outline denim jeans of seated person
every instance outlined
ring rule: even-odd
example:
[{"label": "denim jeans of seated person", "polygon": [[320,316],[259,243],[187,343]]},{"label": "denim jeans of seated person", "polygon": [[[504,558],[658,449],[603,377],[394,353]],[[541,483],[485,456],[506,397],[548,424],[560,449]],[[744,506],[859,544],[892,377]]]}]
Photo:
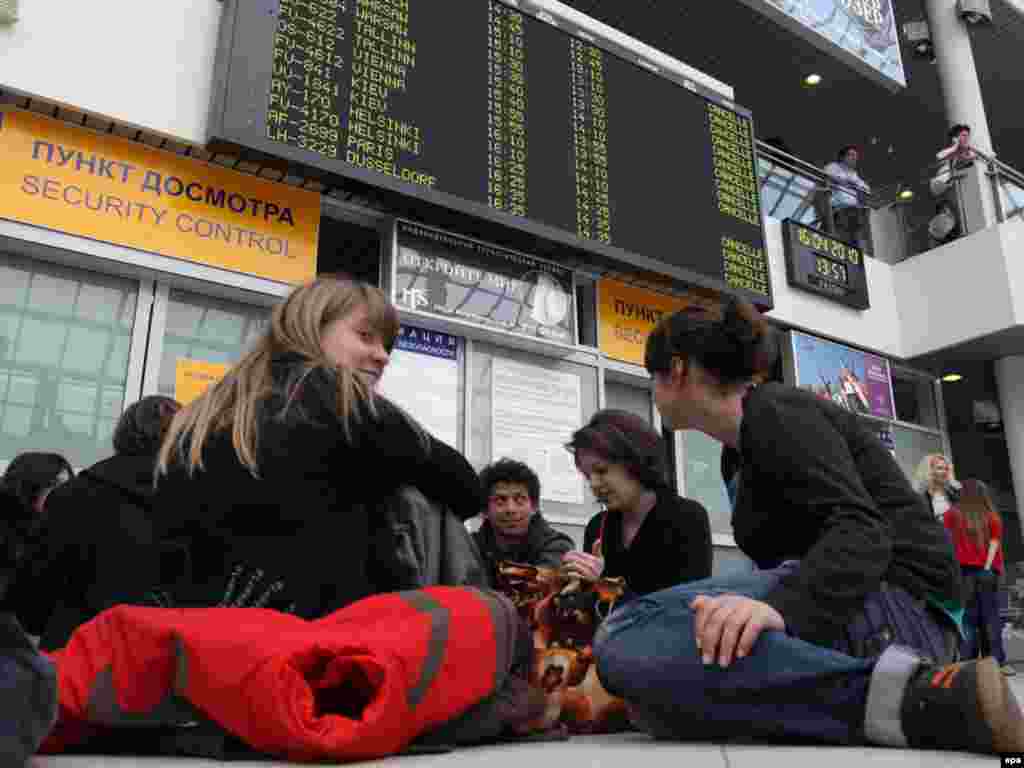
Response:
[{"label": "denim jeans of seated person", "polygon": [[738,594],[762,600],[788,571],[800,565],[792,562],[775,569],[689,583],[637,598],[615,610],[598,631],[594,646],[599,676],[608,691],[627,700],[638,724],[657,738],[731,741],[746,740],[858,744],[867,742],[901,745],[899,710],[905,685],[924,656],[943,662],[951,661],[952,634],[928,608],[901,589],[891,586],[867,598],[864,614],[857,616],[848,629],[847,653],[815,645],[778,631],[763,631],[750,654],[723,669],[716,663],[704,665],[695,642],[694,613],[688,605],[698,595]]}]

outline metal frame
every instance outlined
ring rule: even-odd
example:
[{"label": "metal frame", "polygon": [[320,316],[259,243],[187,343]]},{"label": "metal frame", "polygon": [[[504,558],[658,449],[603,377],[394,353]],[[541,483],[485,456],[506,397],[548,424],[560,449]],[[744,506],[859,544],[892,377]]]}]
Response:
[{"label": "metal frame", "polygon": [[129,350],[129,366],[125,386],[125,397],[122,410],[127,410],[128,405],[143,396],[142,390],[149,336],[151,314],[154,302],[155,282],[151,280],[140,280],[135,316]]},{"label": "metal frame", "polygon": [[158,394],[159,377],[169,301],[170,285],[164,282],[157,284],[153,299],[152,310],[148,331],[148,344],[145,365],[142,382],[142,396]]}]

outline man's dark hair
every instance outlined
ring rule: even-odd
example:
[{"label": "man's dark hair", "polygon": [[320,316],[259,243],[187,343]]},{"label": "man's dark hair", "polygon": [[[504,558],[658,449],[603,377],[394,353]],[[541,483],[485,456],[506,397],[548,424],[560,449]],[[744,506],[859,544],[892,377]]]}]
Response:
[{"label": "man's dark hair", "polygon": [[540,497],[540,482],[536,473],[525,463],[507,458],[503,458],[484,468],[480,474],[480,480],[484,495],[489,497],[495,486],[499,483],[515,483],[525,485],[529,496],[535,507],[539,505]]},{"label": "man's dark hair", "polygon": [[855,150],[859,152],[858,146],[854,145],[848,145],[841,147],[837,154],[837,160],[842,161],[847,155],[850,151]]},{"label": "man's dark hair", "polygon": [[971,133],[971,129],[969,125],[965,124],[955,124],[949,129],[948,138],[951,141],[957,139],[961,132],[965,131],[969,134]]},{"label": "man's dark hair", "polygon": [[35,512],[30,506],[24,503],[19,493],[4,480],[0,480],[0,597],[3,597],[15,569],[21,561],[37,523]]},{"label": "man's dark hair", "polygon": [[10,462],[3,477],[3,485],[18,496],[28,507],[32,506],[41,493],[57,485],[58,477],[65,472],[70,480],[74,475],[74,471],[67,459],[57,453],[27,452],[18,455]]},{"label": "man's dark hair", "polygon": [[175,414],[180,410],[181,406],[175,399],[160,395],[152,395],[143,398],[127,408],[120,418],[114,430],[112,442],[116,453],[122,455],[147,456],[157,454],[165,434]]},{"label": "man's dark hair", "polygon": [[581,451],[590,451],[610,463],[623,465],[632,477],[648,490],[657,490],[667,486],[667,472],[668,466],[665,446],[659,434],[641,417],[623,410],[606,409],[596,413],[587,425],[574,433],[566,448],[575,454]]}]

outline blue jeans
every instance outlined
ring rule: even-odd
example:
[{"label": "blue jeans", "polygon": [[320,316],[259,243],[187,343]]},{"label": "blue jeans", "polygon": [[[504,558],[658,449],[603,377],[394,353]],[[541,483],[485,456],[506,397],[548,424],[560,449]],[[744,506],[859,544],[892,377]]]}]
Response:
[{"label": "blue jeans", "polygon": [[[637,598],[614,611],[600,628],[593,644],[599,677],[608,691],[625,699],[653,735],[660,738],[730,740],[738,738],[777,739],[843,744],[863,743],[868,692],[877,657],[860,658],[828,648],[821,647],[777,631],[763,631],[749,656],[732,662],[728,668],[703,664],[695,643],[694,615],[688,605],[696,595],[738,594],[762,600],[794,564],[777,569],[689,583]],[[895,640],[906,644],[908,634],[915,638],[911,646],[933,646],[944,633],[925,611],[902,610],[902,603],[897,608]],[[919,648],[923,655],[930,655],[934,648]],[[893,602],[880,609],[891,614]],[[913,599],[900,589],[905,602]]]}]

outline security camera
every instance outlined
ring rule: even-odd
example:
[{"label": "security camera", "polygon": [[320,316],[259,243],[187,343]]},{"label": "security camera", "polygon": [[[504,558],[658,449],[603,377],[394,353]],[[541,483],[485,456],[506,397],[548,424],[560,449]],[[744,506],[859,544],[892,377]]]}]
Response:
[{"label": "security camera", "polygon": [[989,0],[957,0],[956,10],[959,16],[965,23],[971,25],[992,24],[992,15],[990,7]]},{"label": "security camera", "polygon": [[922,19],[904,23],[902,27],[904,38],[911,47],[915,56],[932,61],[936,58],[929,25],[926,20]]}]

